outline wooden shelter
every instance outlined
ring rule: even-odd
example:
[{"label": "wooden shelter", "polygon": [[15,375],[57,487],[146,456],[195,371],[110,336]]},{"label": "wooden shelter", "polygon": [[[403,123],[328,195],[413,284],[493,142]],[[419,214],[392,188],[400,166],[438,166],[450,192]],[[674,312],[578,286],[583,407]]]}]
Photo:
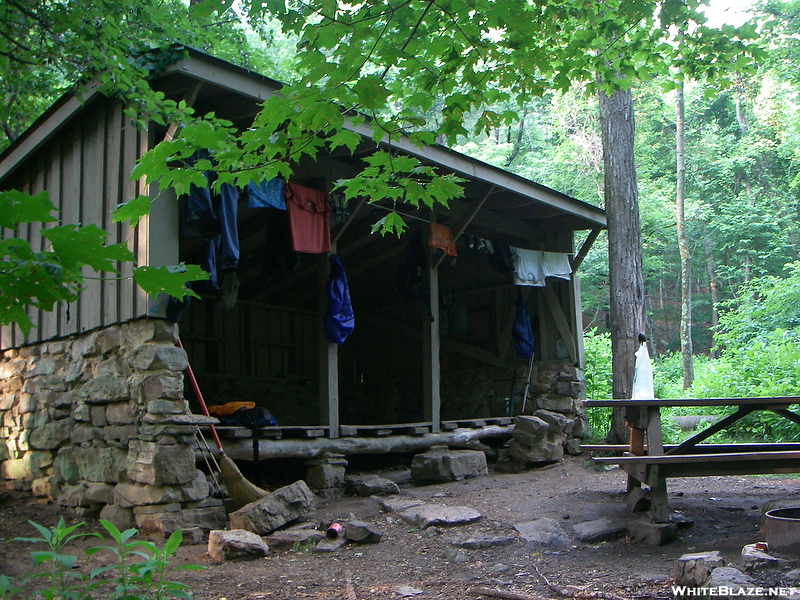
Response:
[{"label": "wooden shelter", "polygon": [[[511,333],[517,289],[509,275],[493,269],[482,246],[486,240],[524,249],[569,254],[573,273],[569,280],[547,278],[545,287],[522,287],[536,336],[533,371],[543,366],[563,365],[579,369],[584,367],[578,267],[606,222],[603,210],[441,146],[419,148],[404,139],[392,142],[392,151],[418,157],[445,173],[455,173],[464,180],[465,196],[432,210],[403,209],[410,231],[401,238],[370,233],[372,225],[387,213],[388,204],[356,198],[347,203],[333,191],[330,223],[332,247],[346,269],[355,316],[355,330],[340,347],[324,338],[320,320],[326,306],[327,255],[299,254],[291,268],[268,269],[267,234],[275,215],[268,209],[238,207],[238,231],[241,250],[238,297],[227,308],[216,295],[208,295],[185,308],[179,322],[182,340],[208,404],[251,399],[266,407],[282,426],[332,438],[370,429],[392,432],[400,424],[434,433],[459,420],[518,414],[529,365],[514,354]],[[111,233],[109,242],[128,242],[141,266],[200,262],[202,245],[180,238],[181,204],[176,198],[128,177],[137,159],[165,136],[165,129],[153,124],[145,131],[136,129],[123,114],[123,105],[88,88],[81,99],[71,95],[60,100],[0,157],[0,189],[14,188],[33,193],[48,189],[64,223],[95,223]],[[175,101],[192,97],[197,114],[212,112],[242,128],[249,127],[262,101],[279,90],[280,83],[193,50],[187,50],[181,59],[166,68],[153,85]],[[158,309],[129,279],[106,276],[88,280],[77,302],[32,315],[35,329],[26,337],[14,326],[2,329],[2,350],[40,343],[155,315]],[[398,262],[408,242],[418,230],[426,240],[431,221],[451,228],[457,240],[457,258],[429,247],[426,265],[430,302],[404,299],[395,283]],[[366,124],[352,128],[365,137],[354,153],[339,151],[295,166],[293,181],[322,192],[332,192],[335,181],[356,174],[376,145]],[[143,193],[155,198],[150,215],[133,228],[110,223],[112,208]],[[38,224],[21,231],[36,248],[43,244]],[[576,232],[590,232],[576,249]]]}]

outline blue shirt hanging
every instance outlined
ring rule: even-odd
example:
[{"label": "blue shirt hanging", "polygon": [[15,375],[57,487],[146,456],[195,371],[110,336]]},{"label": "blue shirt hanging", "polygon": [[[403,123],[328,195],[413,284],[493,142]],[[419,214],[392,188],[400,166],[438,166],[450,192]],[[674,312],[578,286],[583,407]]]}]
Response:
[{"label": "blue shirt hanging", "polygon": [[245,207],[250,208],[261,208],[272,207],[281,210],[286,210],[284,194],[284,181],[279,178],[274,178],[268,181],[262,181],[258,184],[252,180],[248,183],[245,189],[246,198]]},{"label": "blue shirt hanging", "polygon": [[527,309],[526,302],[520,290],[518,288],[516,302],[516,312],[512,332],[514,343],[515,352],[520,356],[526,359],[530,359],[533,355],[534,349],[534,343],[531,324]]},{"label": "blue shirt hanging", "polygon": [[327,285],[329,299],[328,306],[324,319],[324,328],[326,335],[331,342],[341,345],[354,328],[354,318],[347,281],[344,269],[336,254],[330,254],[331,272]]}]

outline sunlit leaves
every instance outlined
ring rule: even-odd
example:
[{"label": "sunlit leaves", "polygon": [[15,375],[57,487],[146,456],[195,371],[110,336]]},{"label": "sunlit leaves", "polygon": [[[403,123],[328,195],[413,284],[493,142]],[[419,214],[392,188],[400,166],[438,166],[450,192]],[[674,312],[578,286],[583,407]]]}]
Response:
[{"label": "sunlit leaves", "polygon": [[136,198],[118,206],[115,210],[112,216],[112,221],[116,223],[123,222],[129,219],[131,227],[135,227],[143,216],[149,214],[150,206],[150,197],[141,195]]},{"label": "sunlit leaves", "polygon": [[371,229],[372,233],[379,233],[383,235],[390,233],[400,237],[407,227],[401,216],[395,212],[391,212],[373,224]]},{"label": "sunlit leaves", "polygon": [[80,227],[76,225],[65,225],[43,231],[41,235],[49,240],[61,263],[69,269],[75,269],[87,265],[98,271],[116,272],[115,261],[133,261],[133,254],[125,244],[117,244],[109,245],[105,244],[107,233],[95,225]]},{"label": "sunlit leaves", "polygon": [[0,192],[0,227],[14,229],[17,224],[39,222],[47,223],[57,220],[51,213],[56,211],[49,199],[49,193],[45,191],[33,196],[14,190]]},{"label": "sunlit leaves", "polygon": [[[452,175],[440,175],[431,167],[425,166],[415,156],[394,156],[388,151],[378,151],[364,159],[370,165],[352,179],[337,181],[337,187],[343,190],[346,199],[364,197],[371,203],[387,203],[393,207],[399,202],[405,203],[415,207],[426,206],[430,208],[437,204],[447,205],[450,200],[463,195],[463,190],[459,184],[461,180]],[[402,233],[404,225],[398,215],[391,213],[373,226],[373,231],[380,231],[384,233]]]},{"label": "sunlit leaves", "polygon": [[176,298],[182,299],[187,295],[196,297],[198,296],[185,285],[191,281],[208,279],[208,275],[199,265],[186,265],[182,263],[176,266],[164,266],[160,267],[144,266],[139,267],[134,270],[133,277],[137,284],[151,296],[155,296],[160,293],[164,293]]}]

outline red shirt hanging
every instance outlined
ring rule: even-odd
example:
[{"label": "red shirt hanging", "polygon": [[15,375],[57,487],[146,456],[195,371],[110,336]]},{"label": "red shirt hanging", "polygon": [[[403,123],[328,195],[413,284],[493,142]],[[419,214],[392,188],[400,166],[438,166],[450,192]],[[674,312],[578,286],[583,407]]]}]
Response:
[{"label": "red shirt hanging", "polygon": [[293,183],[288,183],[284,189],[286,204],[289,216],[293,250],[306,253],[327,253],[331,250],[329,219],[330,205],[327,193],[309,188]]}]

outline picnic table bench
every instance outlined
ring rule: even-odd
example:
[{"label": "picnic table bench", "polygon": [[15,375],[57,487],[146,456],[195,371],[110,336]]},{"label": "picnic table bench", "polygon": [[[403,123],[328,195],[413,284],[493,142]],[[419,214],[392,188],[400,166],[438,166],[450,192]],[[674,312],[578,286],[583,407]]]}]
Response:
[{"label": "picnic table bench", "polygon": [[[584,400],[585,407],[603,407],[626,408],[626,417],[631,427],[631,440],[628,446],[585,446],[584,449],[620,451],[622,455],[610,457],[593,457],[594,462],[618,464],[629,476],[629,487],[644,483],[650,487],[652,516],[655,522],[669,522],[666,481],[669,477],[696,477],[718,475],[793,473],[800,472],[800,443],[770,443],[702,444],[703,441],[756,411],[769,411],[800,425],[800,415],[789,409],[791,405],[800,404],[799,397],[771,397],[765,398],[663,399],[636,399]],[[664,446],[662,437],[661,408],[678,406],[705,407],[728,406],[737,408],[734,412],[711,424],[680,444]]]}]

